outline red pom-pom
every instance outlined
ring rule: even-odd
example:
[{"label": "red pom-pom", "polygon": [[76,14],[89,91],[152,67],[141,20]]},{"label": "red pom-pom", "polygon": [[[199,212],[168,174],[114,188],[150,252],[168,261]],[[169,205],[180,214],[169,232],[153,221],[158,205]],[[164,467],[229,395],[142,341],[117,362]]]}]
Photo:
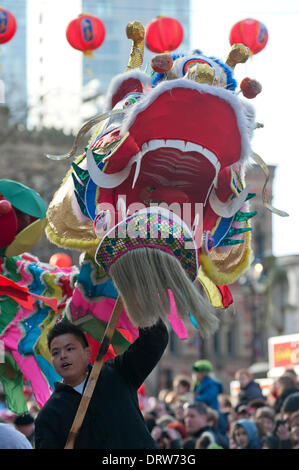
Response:
[{"label": "red pom-pom", "polygon": [[165,54],[160,54],[153,57],[151,61],[151,66],[153,70],[157,73],[165,73],[169,71],[172,67],[173,63],[173,60],[171,54],[167,53],[163,53]]},{"label": "red pom-pom", "polygon": [[63,268],[70,267],[72,264],[72,260],[70,256],[64,253],[57,253],[53,255],[52,255],[49,261],[49,263],[51,266],[55,266]]},{"label": "red pom-pom", "polygon": [[4,199],[0,200],[0,215],[6,214],[10,212],[12,210],[12,206],[10,202],[8,200]]},{"label": "red pom-pom", "polygon": [[240,85],[241,90],[243,94],[246,98],[251,99],[255,98],[262,90],[262,87],[260,83],[256,80],[247,77],[242,80],[242,81]]},{"label": "red pom-pom", "polygon": [[9,201],[2,196],[0,196],[0,248],[6,247],[10,245],[14,239],[17,233],[17,225],[18,227],[17,217],[14,209]]}]

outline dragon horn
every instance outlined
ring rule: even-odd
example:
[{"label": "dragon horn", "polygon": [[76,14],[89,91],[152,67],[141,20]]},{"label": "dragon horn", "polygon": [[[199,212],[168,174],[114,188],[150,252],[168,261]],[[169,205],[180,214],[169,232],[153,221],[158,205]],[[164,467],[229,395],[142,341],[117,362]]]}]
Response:
[{"label": "dragon horn", "polygon": [[126,28],[126,32],[128,39],[132,39],[133,43],[130,55],[129,62],[126,68],[126,71],[136,68],[140,68],[142,66],[144,53],[144,45],[145,31],[143,26],[141,22],[137,21],[133,21],[128,24]]},{"label": "dragon horn", "polygon": [[226,64],[232,68],[233,69],[235,68],[236,64],[241,63],[245,63],[251,55],[250,50],[248,47],[243,44],[234,44],[232,47],[226,60]]}]

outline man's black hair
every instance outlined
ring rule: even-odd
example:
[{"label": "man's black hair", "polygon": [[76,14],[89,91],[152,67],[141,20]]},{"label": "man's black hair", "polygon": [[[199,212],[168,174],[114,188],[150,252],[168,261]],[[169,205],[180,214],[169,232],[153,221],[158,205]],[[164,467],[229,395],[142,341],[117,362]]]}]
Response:
[{"label": "man's black hair", "polygon": [[73,334],[81,343],[83,347],[89,347],[88,342],[84,333],[80,328],[73,324],[68,322],[62,321],[55,324],[55,325],[50,331],[47,336],[48,346],[48,347],[50,351],[50,346],[53,339],[58,336],[66,334]]}]

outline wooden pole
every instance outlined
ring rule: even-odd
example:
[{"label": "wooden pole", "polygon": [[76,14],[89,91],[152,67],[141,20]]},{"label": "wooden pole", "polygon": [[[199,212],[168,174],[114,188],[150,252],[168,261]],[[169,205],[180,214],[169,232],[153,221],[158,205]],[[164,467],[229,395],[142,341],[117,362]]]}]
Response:
[{"label": "wooden pole", "polygon": [[104,358],[112,339],[121,312],[123,308],[123,304],[119,295],[116,302],[110,319],[107,325],[101,345],[97,356],[90,374],[83,394],[76,414],[66,442],[65,449],[73,449],[74,447],[75,440],[83,422],[86,413],[97,381],[104,362]]}]

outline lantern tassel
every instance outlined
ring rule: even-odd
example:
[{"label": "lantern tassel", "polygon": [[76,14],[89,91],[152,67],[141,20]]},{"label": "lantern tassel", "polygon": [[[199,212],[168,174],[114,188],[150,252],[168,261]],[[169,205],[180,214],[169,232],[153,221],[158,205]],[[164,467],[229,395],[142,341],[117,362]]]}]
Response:
[{"label": "lantern tassel", "polygon": [[93,73],[89,66],[87,64],[86,66],[86,70],[90,79],[94,78],[93,77]]},{"label": "lantern tassel", "polygon": [[84,57],[84,58],[89,59],[93,59],[94,57],[93,51],[91,50],[85,50],[87,51],[83,51]]}]

